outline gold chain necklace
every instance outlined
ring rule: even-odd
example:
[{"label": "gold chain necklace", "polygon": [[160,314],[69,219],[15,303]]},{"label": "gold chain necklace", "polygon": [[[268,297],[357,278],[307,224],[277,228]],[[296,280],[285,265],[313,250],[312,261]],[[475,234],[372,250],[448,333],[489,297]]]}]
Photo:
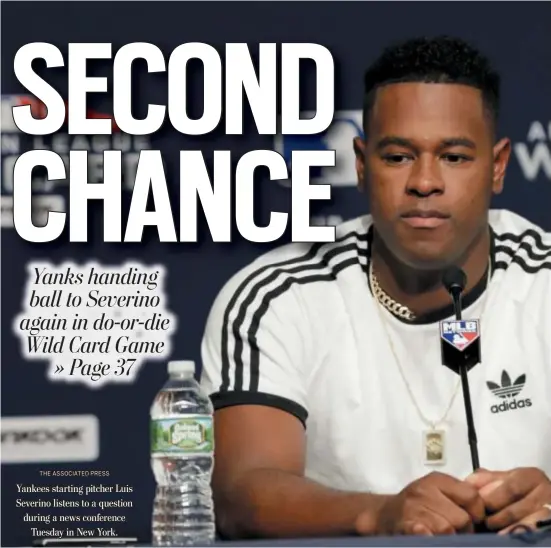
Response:
[{"label": "gold chain necklace", "polygon": [[370,283],[372,290],[377,301],[393,314],[399,317],[410,321],[415,319],[415,314],[406,306],[399,303],[389,296],[380,286],[377,279],[373,273],[373,268],[371,262],[369,271]]},{"label": "gold chain necklace", "polygon": [[[369,282],[375,297],[377,309],[392,353],[409,396],[419,416],[431,429],[423,432],[423,455],[425,464],[432,465],[443,465],[446,461],[446,447],[445,432],[443,428],[437,429],[437,425],[443,424],[452,408],[461,385],[461,378],[459,378],[449,403],[443,415],[439,420],[433,421],[424,414],[415,397],[403,369],[382,312],[382,306],[397,316],[407,319],[414,319],[415,315],[405,306],[397,302],[385,293],[380,286],[373,271],[373,264],[371,260],[369,267]],[[488,268],[486,292],[489,286],[491,277],[491,260]],[[488,300],[487,296],[480,320],[484,314]],[[395,314],[394,310],[401,311]]]}]

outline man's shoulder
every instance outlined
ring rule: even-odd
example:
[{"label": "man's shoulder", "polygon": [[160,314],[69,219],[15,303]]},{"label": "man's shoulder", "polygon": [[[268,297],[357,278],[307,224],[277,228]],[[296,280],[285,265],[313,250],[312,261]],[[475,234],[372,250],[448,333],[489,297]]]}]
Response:
[{"label": "man's shoulder", "polygon": [[[288,278],[302,278],[310,274],[314,276],[323,272],[329,274],[345,261],[351,261],[360,256],[367,256],[368,239],[372,222],[370,214],[344,221],[335,227],[335,240],[331,242],[303,243],[299,242],[286,244],[275,248],[261,255],[232,275],[222,288],[217,298],[217,306],[232,306],[245,299],[254,299],[268,291],[277,291],[290,285]],[[294,290],[302,284],[294,284]],[[285,291],[286,296],[294,291]]]},{"label": "man's shoulder", "polygon": [[522,274],[537,274],[541,272],[551,273],[551,233],[518,214],[507,210],[490,210],[490,223],[495,235],[495,268]]},{"label": "man's shoulder", "polygon": [[551,246],[551,232],[545,230],[541,227],[517,213],[504,209],[492,209],[489,213],[489,218],[490,224],[497,235],[501,235],[505,234],[509,235],[520,236],[524,238],[529,237],[533,237],[537,234],[535,237],[540,245],[544,242],[544,245]]},{"label": "man's shoulder", "polygon": [[365,215],[342,222],[335,227],[335,239],[331,242],[299,242],[282,245],[260,256],[238,273],[242,275],[250,271],[260,270],[264,267],[283,267],[310,260],[312,258],[334,253],[355,244],[365,247],[363,244],[367,242],[369,232],[372,222],[370,215]]},{"label": "man's shoulder", "polygon": [[539,310],[548,315],[548,306],[542,307],[548,301],[551,290],[551,234],[527,219],[515,213],[505,210],[492,210],[490,214],[490,223],[495,234],[494,263],[494,270],[497,278],[508,296],[534,313]]}]

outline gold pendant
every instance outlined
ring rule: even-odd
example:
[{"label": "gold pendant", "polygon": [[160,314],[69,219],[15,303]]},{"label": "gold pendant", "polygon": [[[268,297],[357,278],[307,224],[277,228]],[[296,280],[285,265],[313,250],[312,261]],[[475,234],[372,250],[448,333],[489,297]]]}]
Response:
[{"label": "gold pendant", "polygon": [[446,459],[445,430],[440,430],[432,429],[423,432],[423,452],[425,465],[445,465]]}]

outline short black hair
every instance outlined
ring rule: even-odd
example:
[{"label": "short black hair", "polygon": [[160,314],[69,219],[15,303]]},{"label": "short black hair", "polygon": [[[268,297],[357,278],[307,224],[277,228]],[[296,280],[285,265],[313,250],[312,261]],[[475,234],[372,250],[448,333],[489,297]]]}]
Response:
[{"label": "short black hair", "polygon": [[363,123],[364,131],[367,127],[368,117],[374,102],[376,90],[387,84],[405,82],[444,83],[464,84],[481,90],[484,102],[494,124],[495,129],[499,112],[500,76],[492,67],[489,60],[473,46],[460,39],[447,36],[440,36],[432,38],[420,37],[389,46],[366,72],[364,78],[365,93],[364,98]]}]

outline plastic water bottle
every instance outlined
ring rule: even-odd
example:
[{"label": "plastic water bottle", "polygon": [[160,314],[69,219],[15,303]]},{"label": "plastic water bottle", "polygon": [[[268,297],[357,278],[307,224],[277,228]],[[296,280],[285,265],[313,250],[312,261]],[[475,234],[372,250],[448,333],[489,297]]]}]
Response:
[{"label": "plastic water bottle", "polygon": [[153,544],[157,546],[179,546],[214,542],[215,528],[213,503],[210,483],[213,465],[214,446],[213,429],[213,408],[209,398],[201,390],[194,377],[195,363],[188,361],[173,361],[168,364],[169,379],[154,399],[151,409],[151,464],[156,483],[152,522]]}]

